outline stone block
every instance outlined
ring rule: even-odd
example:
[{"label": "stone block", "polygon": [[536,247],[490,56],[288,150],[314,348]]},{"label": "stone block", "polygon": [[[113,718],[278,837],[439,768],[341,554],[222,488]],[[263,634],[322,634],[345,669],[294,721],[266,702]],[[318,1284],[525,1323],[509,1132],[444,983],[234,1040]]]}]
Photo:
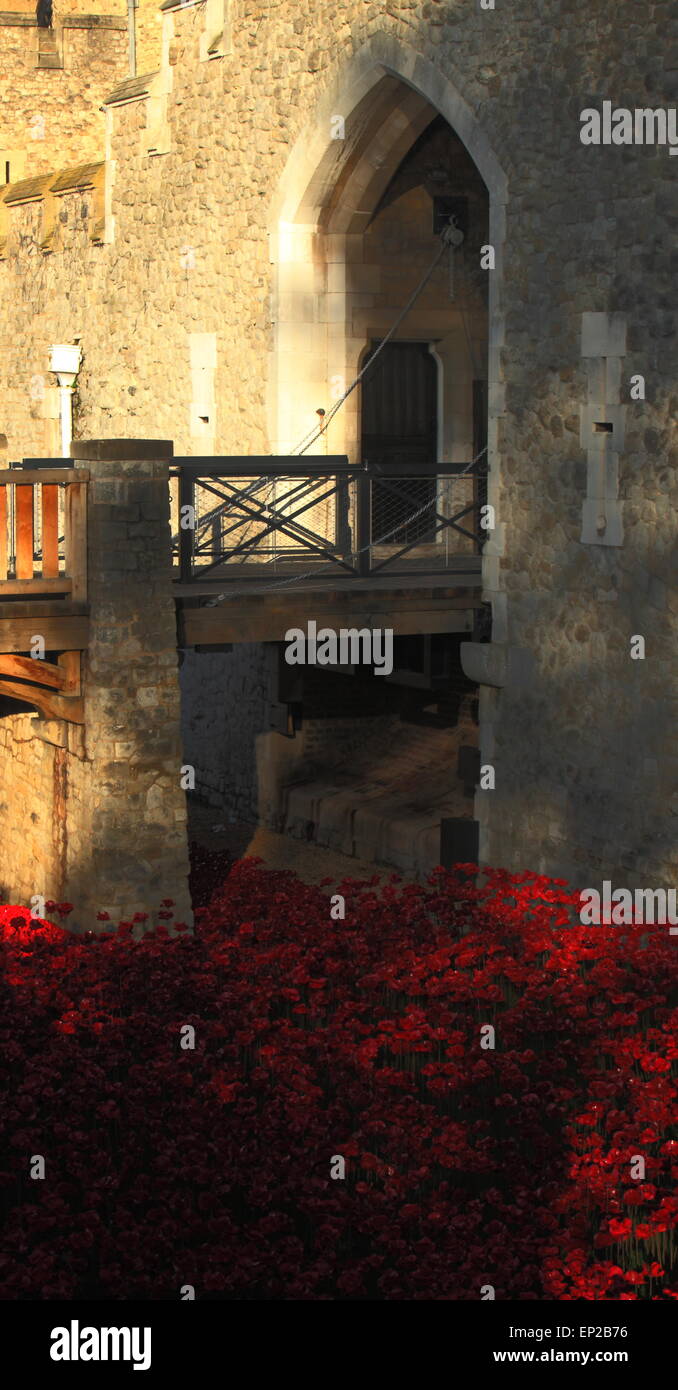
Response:
[{"label": "stone block", "polygon": [[189,352],[191,369],[214,371],[217,366],[217,342],[216,333],[202,333],[189,333]]},{"label": "stone block", "polygon": [[65,720],[44,720],[39,718],[33,721],[33,733],[35,737],[58,748],[66,748],[68,744],[68,726]]},{"label": "stone block", "polygon": [[158,688],[154,686],[146,686],[137,688],[136,698],[139,705],[144,708],[152,707],[158,704]]},{"label": "stone block", "polygon": [[506,687],[514,691],[522,691],[530,688],[534,679],[534,658],[532,653],[527,649],[496,643],[461,643],[460,650],[462,668],[469,679],[481,685],[496,687]]},{"label": "stone block", "polygon": [[620,313],[583,312],[582,316],[581,335],[581,356],[587,358],[624,356],[626,352],[626,317]]},{"label": "stone block", "polygon": [[596,499],[586,499],[582,505],[582,526],[580,539],[582,543],[613,547],[623,546],[624,537],[623,526],[623,501],[611,499],[600,500]]}]

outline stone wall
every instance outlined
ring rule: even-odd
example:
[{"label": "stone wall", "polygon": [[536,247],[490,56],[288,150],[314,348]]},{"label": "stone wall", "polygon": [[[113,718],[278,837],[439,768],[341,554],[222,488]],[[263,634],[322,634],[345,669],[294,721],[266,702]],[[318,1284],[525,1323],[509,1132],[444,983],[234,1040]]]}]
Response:
[{"label": "stone wall", "polygon": [[88,488],[88,597],[91,633],[83,670],[84,726],[19,716],[0,719],[0,824],[2,851],[0,882],[5,902],[24,903],[35,893],[74,903],[70,924],[77,929],[96,928],[96,912],[107,912],[114,922],[138,912],[155,913],[166,896],[176,903],[176,920],[191,922],[185,792],[182,787],[183,750],[181,742],[175,605],[171,587],[168,462],[171,446],[155,442],[93,442],[73,446],[91,472]]},{"label": "stone wall", "polygon": [[[54,30],[38,30],[34,6],[29,13],[0,11],[0,43],[3,57],[0,66],[0,99],[2,122],[0,129],[0,185],[6,182],[6,163],[10,165],[10,182],[103,157],[106,124],[101,109],[104,98],[128,74],[128,49],[127,24],[122,3],[108,0],[105,14],[93,13],[97,6],[89,5],[87,14],[59,14],[56,6]],[[47,68],[37,65],[46,32],[60,66]]]},{"label": "stone wall", "polygon": [[273,693],[273,652],[271,645],[244,643],[236,645],[230,653],[184,651],[180,671],[183,743],[186,762],[195,769],[195,791],[200,800],[220,810],[232,819],[253,823],[272,823],[262,802],[264,792],[259,785],[258,765],[264,762],[262,745],[277,739],[268,731],[268,712]]},{"label": "stone wall", "polygon": [[[487,11],[465,2],[396,0],[389,6],[320,0],[312,6],[242,4],[221,57],[205,54],[207,7],[203,2],[165,9],[163,70],[150,93],[109,108],[107,230],[102,246],[87,239],[79,194],[62,198],[61,250],[45,257],[39,250],[40,211],[34,204],[10,212],[7,256],[0,268],[3,352],[0,433],[7,433],[9,458],[43,450],[47,423],[30,396],[31,375],[44,372],[47,343],[82,337],[77,423],[80,435],[158,434],[174,440],[176,452],[259,453],[288,447],[309,427],[306,415],[280,426],[280,409],[293,376],[312,421],[335,334],[346,336],[338,287],[344,249],[312,221],[340,204],[342,184],[333,177],[331,113],[346,115],[352,140],[374,127],[377,164],[380,84],[385,72],[402,88],[403,112],[417,91],[457,129],[490,189],[490,240],[498,252],[490,281],[490,492],[498,524],[484,555],[485,596],[492,603],[497,660],[519,653],[511,669],[530,674],[486,689],[481,704],[482,756],[496,767],[496,791],[477,794],[482,858],[512,866],[617,878],[623,885],[672,883],[678,873],[674,755],[676,594],[672,562],[676,509],[674,274],[675,164],[665,147],[581,145],[579,112],[608,98],[627,107],[666,106],[678,96],[669,40],[675,23],[668,3],[654,3],[639,16],[635,0],[548,0]],[[615,368],[603,410],[626,406],[626,437],[605,485],[609,535],[582,541],[582,511],[590,492],[582,412],[590,400],[591,378],[581,341],[584,314],[620,314],[628,326],[624,354],[607,353]],[[210,433],[202,436],[190,344],[192,334],[214,335],[215,365],[209,368]],[[632,635],[645,636],[645,661],[630,660]],[[630,398],[630,379],[645,377],[645,399]],[[288,310],[295,322],[289,340],[279,332]],[[609,541],[620,518],[623,543]],[[299,348],[305,314],[306,350]]]},{"label": "stone wall", "polygon": [[72,863],[78,863],[87,849],[88,838],[83,811],[86,775],[83,763],[82,730],[59,721],[42,721],[36,715],[22,714],[0,718],[0,901],[29,905],[32,897],[39,895],[59,901],[65,901]]}]

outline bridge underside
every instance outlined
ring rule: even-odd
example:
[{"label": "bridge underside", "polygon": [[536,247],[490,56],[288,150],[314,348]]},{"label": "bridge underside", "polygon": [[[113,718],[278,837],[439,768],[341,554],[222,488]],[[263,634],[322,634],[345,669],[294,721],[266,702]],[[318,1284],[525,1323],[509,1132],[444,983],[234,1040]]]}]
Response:
[{"label": "bridge underside", "polygon": [[30,653],[32,640],[36,634],[43,636],[46,651],[86,650],[89,639],[89,609],[87,604],[53,600],[38,601],[0,602],[0,653]]},{"label": "bridge underside", "polygon": [[295,588],[294,592],[225,595],[213,584],[211,600],[206,593],[195,597],[195,586],[187,586],[188,594],[179,585],[178,610],[179,645],[183,647],[219,645],[229,643],[282,641],[290,628],[306,627],[310,616],[320,626],[337,630],[348,627],[391,628],[396,636],[471,631],[474,624],[474,613],[481,605],[480,576],[465,576],[464,585],[433,587],[430,578],[420,587],[408,581],[406,589],[400,581],[374,579],[364,588],[353,581],[343,589],[333,582],[332,588]]},{"label": "bridge underside", "polygon": [[[462,584],[437,586],[428,578],[419,585],[413,578],[404,588],[401,580],[372,579],[365,588],[353,582],[341,588],[334,579],[331,586],[295,587],[295,591],[225,595],[218,582],[201,585],[175,585],[179,646],[214,645],[238,642],[281,641],[290,627],[305,626],[310,615],[319,626],[338,628],[349,626],[391,627],[396,635],[471,631],[475,611],[481,607],[480,575],[467,574]],[[87,604],[44,600],[0,603],[0,655],[29,654],[36,635],[43,638],[46,652],[59,653],[88,650],[90,621]]]},{"label": "bridge underside", "polygon": [[[226,644],[283,641],[288,629],[306,626],[310,614],[319,627],[339,629],[349,627],[391,628],[396,635],[472,632],[475,613],[481,606],[480,575],[467,574],[462,585],[433,586],[430,577],[418,584],[414,579],[402,588],[402,580],[372,579],[365,588],[353,582],[341,588],[334,579],[331,586],[296,587],[294,592],[224,594],[217,582],[174,586],[177,610],[177,639],[179,647],[218,647]],[[66,601],[0,602],[0,680],[12,677],[28,681],[28,675],[6,665],[11,658],[29,654],[36,637],[42,638],[45,652],[58,655],[87,652],[90,625],[88,605]],[[18,687],[3,692],[30,701],[36,687],[26,683],[24,695]],[[69,717],[69,707],[79,723],[81,716],[74,706],[65,705],[57,717]],[[31,668],[45,674],[45,664],[36,664]],[[53,697],[59,685],[51,681]]]}]

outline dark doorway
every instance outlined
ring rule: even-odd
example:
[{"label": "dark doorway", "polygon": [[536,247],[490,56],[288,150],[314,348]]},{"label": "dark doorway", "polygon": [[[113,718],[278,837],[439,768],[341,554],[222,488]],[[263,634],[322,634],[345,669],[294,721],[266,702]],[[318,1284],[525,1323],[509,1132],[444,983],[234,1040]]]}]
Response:
[{"label": "dark doorway", "polygon": [[[424,342],[397,342],[387,344],[363,379],[362,392],[362,461],[371,464],[407,463],[412,465],[412,476],[375,484],[372,490],[371,536],[373,543],[401,544],[430,541],[436,537],[433,508],[436,492],[436,479],[417,477],[419,466],[437,461],[437,375],[435,361]],[[422,506],[427,508],[422,514],[407,522]],[[367,361],[373,356],[379,345],[374,342]]]}]

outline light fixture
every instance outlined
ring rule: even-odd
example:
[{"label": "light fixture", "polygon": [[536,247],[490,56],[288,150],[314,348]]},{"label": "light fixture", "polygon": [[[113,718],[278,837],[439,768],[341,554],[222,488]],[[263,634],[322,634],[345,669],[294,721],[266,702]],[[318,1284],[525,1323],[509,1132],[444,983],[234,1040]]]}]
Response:
[{"label": "light fixture", "polygon": [[60,393],[61,450],[63,458],[69,458],[72,438],[72,394],[81,363],[81,347],[77,344],[58,344],[51,347],[50,354],[50,369],[57,377]]}]

